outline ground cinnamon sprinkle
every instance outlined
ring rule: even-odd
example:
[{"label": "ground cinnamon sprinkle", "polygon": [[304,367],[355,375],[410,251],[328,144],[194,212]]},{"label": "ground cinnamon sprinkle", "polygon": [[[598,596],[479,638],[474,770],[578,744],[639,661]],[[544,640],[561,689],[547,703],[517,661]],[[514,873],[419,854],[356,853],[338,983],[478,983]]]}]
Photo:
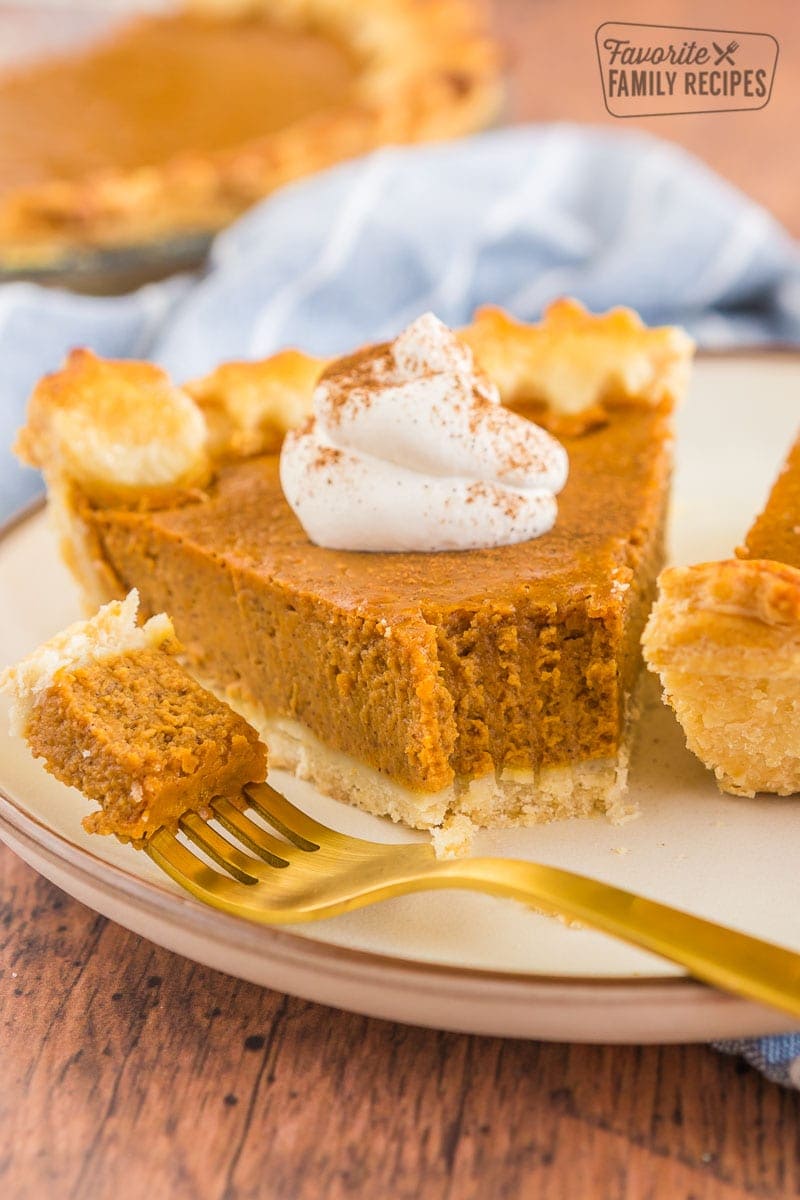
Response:
[{"label": "ground cinnamon sprinkle", "polygon": [[383,386],[388,382],[395,369],[390,343],[384,343],[338,359],[322,373],[317,386],[325,390],[325,397],[329,407],[325,419],[336,425],[340,422],[342,409],[348,407],[369,406],[372,398],[370,393],[374,388]]},{"label": "ground cinnamon sprinkle", "polygon": [[321,470],[335,465],[342,458],[342,452],[334,447],[319,446],[314,460],[311,465],[313,469],[317,469]]},{"label": "ground cinnamon sprinkle", "polygon": [[483,481],[479,481],[469,486],[466,494],[465,503],[469,505],[480,499],[488,499],[510,519],[516,518],[523,509],[523,498],[517,494],[500,487],[492,488]]}]

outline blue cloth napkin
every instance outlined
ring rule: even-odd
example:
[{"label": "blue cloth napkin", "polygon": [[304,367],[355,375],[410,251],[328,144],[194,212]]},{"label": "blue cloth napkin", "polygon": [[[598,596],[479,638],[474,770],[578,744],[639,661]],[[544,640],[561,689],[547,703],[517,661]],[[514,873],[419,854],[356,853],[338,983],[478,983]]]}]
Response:
[{"label": "blue cloth napkin", "polygon": [[[649,323],[681,323],[705,346],[800,341],[800,250],[770,215],[676,146],[639,134],[559,125],[505,129],[446,145],[384,150],[283,189],[217,238],[205,276],[175,278],[121,298],[85,298],[17,283],[0,289],[0,515],[6,515],[41,488],[33,472],[20,470],[7,449],[22,418],[25,399],[38,376],[58,366],[68,348],[82,343],[107,356],[153,358],[180,380],[201,374],[226,358],[263,356],[288,344],[326,355],[393,334],[424,310],[432,309],[449,324],[465,323],[480,303],[500,303],[522,318],[535,319],[549,300],[570,293],[595,310],[622,303],[638,309]],[[719,1044],[744,1056],[773,1080],[800,1087],[800,1035]]]}]

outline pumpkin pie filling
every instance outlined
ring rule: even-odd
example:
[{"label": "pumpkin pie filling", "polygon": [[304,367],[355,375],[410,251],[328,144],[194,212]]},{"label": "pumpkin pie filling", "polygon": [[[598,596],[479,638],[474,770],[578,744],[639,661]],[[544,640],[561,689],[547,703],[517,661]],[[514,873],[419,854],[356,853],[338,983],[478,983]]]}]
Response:
[{"label": "pumpkin pie filling", "polygon": [[800,569],[800,434],[794,443],[772,488],[763,512],[757,517],[747,534],[744,547],[736,551],[739,557],[747,559],[769,559]]},{"label": "pumpkin pie filling", "polygon": [[[226,21],[189,13],[141,18],[94,47],[78,54],[22,68],[0,81],[0,194],[56,179],[73,180],[103,169],[157,166],[180,154],[215,153],[270,133],[311,114],[345,104],[356,66],[344,48],[311,32],[293,31],[248,15]],[[63,113],[80,114],[80,120],[62,121]]]},{"label": "pumpkin pie filling", "polygon": [[[168,612],[198,675],[223,690],[266,735],[272,763],[310,778],[328,793],[419,827],[436,827],[462,813],[477,825],[521,823],[604,810],[616,818],[629,814],[623,799],[633,697],[640,666],[639,642],[661,562],[670,470],[674,381],[654,372],[649,393],[636,400],[598,378],[591,419],[583,424],[570,413],[571,432],[560,435],[571,465],[553,529],[531,541],[487,549],[426,553],[328,550],[311,542],[283,496],[277,452],[236,454],[238,430],[230,428],[228,450],[219,444],[207,478],[176,492],[143,489],[137,501],[124,489],[116,501],[71,465],[66,480],[57,424],[71,404],[84,405],[95,371],[132,370],[130,364],[100,364],[89,356],[73,362],[38,388],[20,444],[27,458],[44,465],[55,504],[67,521],[68,555],[92,598],[139,588],[144,613]],[[541,416],[543,392],[528,361],[528,389]],[[218,388],[195,383],[182,394],[215,396],[215,412],[221,412]],[[650,333],[626,318],[621,329],[636,342]],[[687,358],[690,343],[673,343],[674,364]],[[254,377],[271,378],[269,364],[251,364]],[[298,422],[298,397],[294,397],[291,421]]]}]

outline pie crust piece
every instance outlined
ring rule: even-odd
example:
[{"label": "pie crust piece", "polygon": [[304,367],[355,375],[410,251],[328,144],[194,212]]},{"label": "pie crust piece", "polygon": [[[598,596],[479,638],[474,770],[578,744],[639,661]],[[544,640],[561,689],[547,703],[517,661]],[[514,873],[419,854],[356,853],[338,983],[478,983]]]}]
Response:
[{"label": "pie crust piece", "polygon": [[[143,15],[86,51],[6,72],[0,80],[0,177],[0,266],[7,270],[55,265],[82,250],[158,244],[168,239],[213,232],[280,185],[381,145],[453,137],[485,125],[497,111],[500,95],[496,51],[482,28],[477,4],[469,0],[191,0],[177,12]],[[64,107],[84,114],[83,121],[64,127]]]},{"label": "pie crust piece", "polygon": [[[325,550],[310,543],[281,494],[276,451],[280,431],[303,418],[322,364],[290,351],[259,364],[231,364],[174,392],[195,402],[210,428],[209,478],[188,486],[179,425],[173,427],[174,480],[151,474],[159,443],[158,403],[175,385],[144,372],[138,423],[150,428],[154,444],[128,464],[128,424],[97,402],[96,379],[109,370],[128,380],[137,367],[82,355],[38,385],[19,444],[25,459],[43,468],[64,537],[67,557],[91,604],[139,586],[145,612],[168,611],[200,677],[224,689],[268,738],[272,765],[288,767],[334,796],[417,827],[457,829],[460,816],[477,825],[519,824],[602,811],[619,820],[630,814],[624,790],[641,636],[662,558],[672,439],[671,411],[692,343],[668,331],[641,331],[647,361],[638,395],[607,353],[601,373],[588,353],[592,382],[581,391],[593,415],[588,422],[552,384],[551,316],[539,327],[518,326],[496,313],[491,321],[514,332],[508,358],[530,340],[525,366],[505,372],[539,413],[568,409],[576,432],[564,435],[571,469],[554,530],[535,541],[496,549],[435,554],[368,554]],[[58,418],[64,390],[83,414],[94,457],[60,447]],[[593,318],[571,305],[567,311],[593,342],[624,325],[626,346],[635,340],[636,322]],[[85,463],[126,462],[125,484],[112,496],[104,468],[100,489]],[[497,352],[482,315],[462,334],[468,341],[478,328],[484,354]],[[541,352],[550,389],[546,403],[536,377]],[[580,362],[580,335],[571,328],[564,353],[575,344]],[[139,469],[139,496],[130,487]],[[672,376],[663,364],[673,354]]]},{"label": "pie crust piece", "polygon": [[714,772],[722,791],[751,797],[760,792],[782,795],[800,793],[800,442],[798,438],[771,493],[767,505],[750,530],[738,559],[666,570],[659,579],[659,594],[642,642],[648,667],[660,675],[665,697],[685,731],[688,747]]},{"label": "pie crust piece", "polygon": [[478,310],[471,326],[462,331],[462,338],[472,347],[476,360],[498,386],[504,403],[513,408],[524,407],[536,421],[558,434],[579,434],[607,421],[609,411],[627,404],[656,406],[674,403],[686,393],[694,343],[683,330],[672,326],[647,328],[633,309],[619,307],[602,314],[591,314],[576,300],[564,297],[548,306],[539,325],[529,325],[512,318],[500,308],[488,306]]}]

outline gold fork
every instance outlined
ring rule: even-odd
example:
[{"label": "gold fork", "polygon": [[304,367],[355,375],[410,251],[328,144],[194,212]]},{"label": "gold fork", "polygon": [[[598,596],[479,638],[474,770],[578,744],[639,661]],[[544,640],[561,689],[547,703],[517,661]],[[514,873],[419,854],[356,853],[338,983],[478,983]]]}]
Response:
[{"label": "gold fork", "polygon": [[[194,812],[184,815],[179,828],[221,871],[213,868],[166,829],[159,830],[145,846],[151,859],[189,893],[218,909],[265,924],[297,923],[330,917],[401,894],[443,888],[475,890],[520,901],[544,911],[574,919],[680,964],[699,980],[800,1017],[800,954],[615,887],[559,868],[514,859],[474,858],[436,860],[431,844],[380,844],[336,832],[309,817],[267,784],[253,784],[237,800],[219,799],[212,804],[213,815],[238,846]],[[279,839],[248,816],[249,808],[281,835]]]}]

